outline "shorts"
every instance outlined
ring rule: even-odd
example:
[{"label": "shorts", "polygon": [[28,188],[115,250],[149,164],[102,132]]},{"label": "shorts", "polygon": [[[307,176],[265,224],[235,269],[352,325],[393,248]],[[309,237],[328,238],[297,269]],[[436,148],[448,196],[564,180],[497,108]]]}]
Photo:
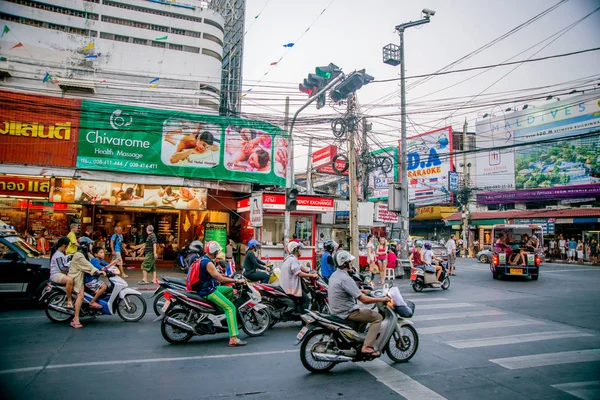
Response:
[{"label": "shorts", "polygon": [[374,264],[370,267],[370,272],[373,273],[380,273],[380,270],[377,264],[376,263],[372,263]]},{"label": "shorts", "polygon": [[94,278],[93,279],[87,282],[85,282],[85,287],[95,292],[97,292],[104,283],[101,280]]},{"label": "shorts", "polygon": [[118,261],[117,265],[122,266],[123,264],[123,260],[121,252],[115,252],[114,254],[113,252],[112,258],[113,262],[115,260],[119,260],[119,263]]},{"label": "shorts", "polygon": [[584,258],[583,253],[583,251],[577,251],[577,257],[578,259],[582,259]]},{"label": "shorts", "polygon": [[141,266],[142,269],[148,272],[153,272],[156,270],[155,265],[155,260],[154,253],[150,252],[145,255],[145,258]]},{"label": "shorts", "polygon": [[563,254],[565,254],[565,248],[563,247],[560,248],[560,253]]},{"label": "shorts", "polygon": [[53,283],[60,284],[65,284],[65,279],[68,278],[68,275],[59,272],[59,273],[54,274],[50,279]]}]

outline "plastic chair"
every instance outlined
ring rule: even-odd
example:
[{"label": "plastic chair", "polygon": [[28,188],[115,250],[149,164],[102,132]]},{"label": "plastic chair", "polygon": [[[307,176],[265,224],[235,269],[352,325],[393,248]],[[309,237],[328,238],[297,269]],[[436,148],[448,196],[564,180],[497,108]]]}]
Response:
[{"label": "plastic chair", "polygon": [[393,268],[386,268],[385,273],[385,280],[395,280],[395,269]]}]

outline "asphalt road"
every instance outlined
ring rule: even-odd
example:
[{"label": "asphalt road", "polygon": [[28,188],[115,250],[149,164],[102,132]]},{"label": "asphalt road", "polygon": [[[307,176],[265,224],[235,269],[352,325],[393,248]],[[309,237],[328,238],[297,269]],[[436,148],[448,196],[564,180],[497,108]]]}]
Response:
[{"label": "asphalt road", "polygon": [[115,316],[82,321],[85,327],[79,330],[49,322],[42,311],[25,308],[18,302],[4,302],[0,316],[0,397],[11,399],[122,399],[307,399],[386,399],[390,398],[425,399],[600,399],[600,314],[599,267],[555,264],[544,266],[538,282],[515,279],[493,281],[487,265],[461,259],[448,291],[437,289],[414,293],[406,280],[396,280],[403,294],[417,304],[414,320],[420,339],[419,351],[409,363],[393,365],[386,355],[375,362],[337,365],[328,375],[309,374],[301,365],[297,348],[292,345],[299,326],[294,324],[278,325],[261,337],[248,339],[248,347],[228,348],[226,335],[197,337],[185,345],[169,345],[162,337],[151,310],[139,323],[125,323]]}]

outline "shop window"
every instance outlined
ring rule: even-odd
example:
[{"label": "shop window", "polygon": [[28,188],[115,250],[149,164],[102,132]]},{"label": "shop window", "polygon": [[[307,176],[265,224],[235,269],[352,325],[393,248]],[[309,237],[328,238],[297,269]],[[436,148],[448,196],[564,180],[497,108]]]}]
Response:
[{"label": "shop window", "polygon": [[[279,216],[265,216],[263,221],[262,240],[263,244],[268,245],[278,245],[283,244],[284,236],[284,219]],[[313,220],[312,216],[292,216],[290,226],[290,240],[294,233],[305,245],[310,246],[312,243],[312,224]]]}]

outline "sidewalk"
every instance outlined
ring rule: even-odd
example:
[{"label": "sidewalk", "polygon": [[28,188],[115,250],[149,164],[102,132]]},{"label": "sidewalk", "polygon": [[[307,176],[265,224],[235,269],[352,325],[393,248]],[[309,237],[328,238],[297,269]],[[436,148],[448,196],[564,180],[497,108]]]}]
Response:
[{"label": "sidewalk", "polygon": [[[141,269],[132,269],[125,269],[125,273],[130,277],[124,278],[125,280],[131,288],[142,291],[154,291],[159,286],[154,283],[151,283],[147,285],[139,285],[138,283],[142,278],[142,273]],[[186,274],[180,272],[180,271],[173,268],[158,268],[157,271],[157,276],[160,280],[161,275],[185,279],[186,278]],[[147,279],[152,280],[152,274],[150,272]]]}]

